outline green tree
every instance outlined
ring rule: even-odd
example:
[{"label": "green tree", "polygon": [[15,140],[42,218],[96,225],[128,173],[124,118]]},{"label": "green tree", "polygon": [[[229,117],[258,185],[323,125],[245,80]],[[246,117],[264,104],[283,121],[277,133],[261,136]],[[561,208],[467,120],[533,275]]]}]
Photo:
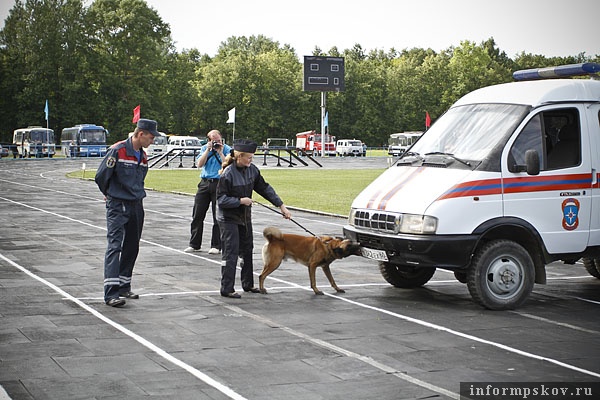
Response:
[{"label": "green tree", "polygon": [[141,104],[141,117],[159,120],[159,129],[169,130],[163,121],[170,121],[169,114],[166,109],[164,94],[167,71],[167,57],[173,50],[169,26],[163,21],[155,10],[151,8],[142,0],[96,0],[90,7],[87,14],[88,38],[91,49],[89,75],[98,98],[96,106],[103,117],[104,123],[113,131],[112,140],[125,138],[133,128],[131,121],[133,107]]}]

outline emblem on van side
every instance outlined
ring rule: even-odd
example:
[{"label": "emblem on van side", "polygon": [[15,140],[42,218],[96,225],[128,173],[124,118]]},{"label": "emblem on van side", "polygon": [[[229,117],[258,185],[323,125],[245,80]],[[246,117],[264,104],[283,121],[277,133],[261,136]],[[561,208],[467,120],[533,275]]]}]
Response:
[{"label": "emblem on van side", "polygon": [[578,227],[579,222],[578,219],[578,215],[580,204],[578,200],[573,198],[568,198],[563,201],[562,206],[563,218],[562,225],[564,229],[569,231],[574,230]]}]

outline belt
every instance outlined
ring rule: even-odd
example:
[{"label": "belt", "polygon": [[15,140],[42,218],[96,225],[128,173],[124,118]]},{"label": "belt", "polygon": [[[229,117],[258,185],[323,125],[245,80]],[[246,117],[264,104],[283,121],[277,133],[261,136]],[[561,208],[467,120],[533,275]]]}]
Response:
[{"label": "belt", "polygon": [[207,181],[212,183],[220,181],[219,180],[219,178],[202,178],[202,181]]}]

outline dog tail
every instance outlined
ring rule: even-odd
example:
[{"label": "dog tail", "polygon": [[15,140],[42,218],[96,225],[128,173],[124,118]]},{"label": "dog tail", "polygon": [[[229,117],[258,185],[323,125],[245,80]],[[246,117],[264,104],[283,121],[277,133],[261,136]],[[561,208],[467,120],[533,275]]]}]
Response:
[{"label": "dog tail", "polygon": [[263,235],[266,239],[268,242],[272,242],[274,240],[283,240],[283,235],[281,231],[278,228],[274,227],[266,227],[263,231]]}]

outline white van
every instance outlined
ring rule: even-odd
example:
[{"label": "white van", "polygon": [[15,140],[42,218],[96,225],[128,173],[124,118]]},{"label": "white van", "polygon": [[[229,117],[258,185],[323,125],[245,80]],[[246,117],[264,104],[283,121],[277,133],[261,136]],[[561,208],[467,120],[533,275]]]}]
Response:
[{"label": "white van", "polygon": [[572,265],[582,257],[587,272],[600,279],[600,79],[542,79],[589,74],[597,78],[600,64],[586,63],[538,70],[517,71],[513,75],[516,80],[534,80],[495,85],[477,90],[461,98],[392,166],[373,182],[353,201],[348,223],[343,229],[345,236],[360,243],[363,256],[379,261],[380,272],[389,283],[399,288],[415,288],[428,282],[437,268],[452,270],[459,281],[466,283],[472,298],[484,307],[496,310],[516,308],[527,299],[535,283],[546,283],[545,264],[559,260]]},{"label": "white van", "polygon": [[166,153],[167,149],[168,142],[168,138],[166,134],[162,132],[159,132],[159,136],[155,136],[153,143],[148,146],[147,151],[148,156],[156,156],[161,155]]},{"label": "white van", "polygon": [[336,142],[336,151],[337,155],[342,156],[364,156],[365,154],[362,142],[360,140],[350,139],[343,139]]},{"label": "white van", "polygon": [[169,136],[168,139],[167,151],[175,150],[170,154],[175,155],[178,150],[185,150],[183,154],[186,155],[197,155],[202,145],[202,141],[198,138],[193,136],[173,136]]}]

